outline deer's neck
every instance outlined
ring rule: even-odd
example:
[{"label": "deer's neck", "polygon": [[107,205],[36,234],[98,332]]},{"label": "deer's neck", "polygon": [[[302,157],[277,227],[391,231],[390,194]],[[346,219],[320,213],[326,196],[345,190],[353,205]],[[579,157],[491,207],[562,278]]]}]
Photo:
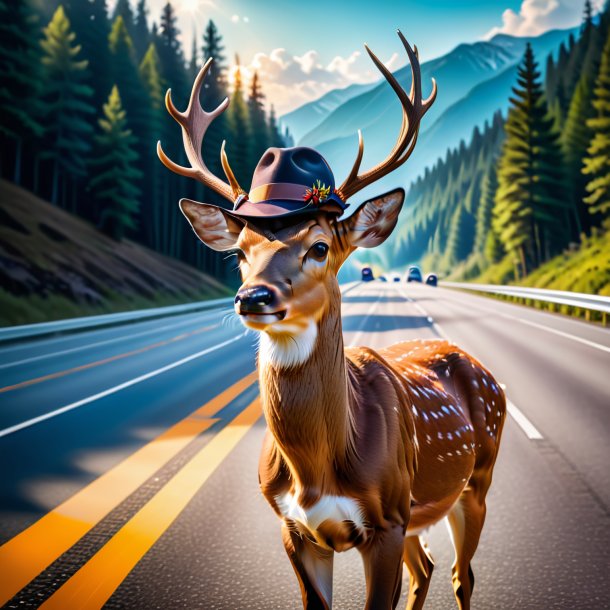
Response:
[{"label": "deer's neck", "polygon": [[[281,345],[271,336],[262,336],[259,354],[259,373],[262,403],[268,425],[278,447],[290,470],[297,492],[309,496],[312,501],[324,493],[332,493],[335,484],[336,469],[346,462],[352,443],[352,433],[348,400],[349,393],[340,312],[340,298],[338,294],[335,303],[315,327],[305,331],[308,335],[296,337],[296,345]],[[284,354],[283,349],[295,351]],[[305,357],[296,363],[297,357]]]}]

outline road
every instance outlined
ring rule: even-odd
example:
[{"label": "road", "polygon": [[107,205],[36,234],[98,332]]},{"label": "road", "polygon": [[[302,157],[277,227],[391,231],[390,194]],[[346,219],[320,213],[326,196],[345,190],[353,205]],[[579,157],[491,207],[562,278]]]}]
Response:
[{"label": "road", "polygon": [[[0,524],[0,604],[10,608],[121,608],[290,609],[302,607],[296,580],[281,545],[277,519],[258,492],[257,461],[266,423],[261,415],[255,371],[255,334],[247,333],[231,313],[220,309],[4,346],[0,348]],[[473,609],[610,609],[610,442],[610,331],[586,323],[448,289],[376,281],[344,288],[343,313],[345,344],[379,347],[407,338],[448,337],[483,362],[505,386],[511,407],[488,501],[487,521],[473,565],[476,580]],[[426,608],[455,608],[449,570],[454,555],[444,524],[426,533],[436,564]],[[359,555],[354,550],[336,556],[334,608],[362,608],[365,582]],[[406,606],[406,575],[400,607]]]}]

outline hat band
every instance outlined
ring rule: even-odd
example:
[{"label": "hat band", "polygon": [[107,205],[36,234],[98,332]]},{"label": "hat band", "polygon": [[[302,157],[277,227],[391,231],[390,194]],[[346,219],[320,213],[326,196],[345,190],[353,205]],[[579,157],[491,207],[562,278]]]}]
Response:
[{"label": "hat band", "polygon": [[295,200],[303,202],[307,187],[302,185],[287,183],[269,183],[254,188],[250,191],[248,199],[254,203],[271,200]]}]

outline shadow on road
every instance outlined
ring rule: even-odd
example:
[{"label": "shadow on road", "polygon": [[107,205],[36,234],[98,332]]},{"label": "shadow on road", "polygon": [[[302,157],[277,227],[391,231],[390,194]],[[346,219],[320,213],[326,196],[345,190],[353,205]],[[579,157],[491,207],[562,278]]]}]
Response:
[{"label": "shadow on road", "polygon": [[361,330],[366,322],[366,330],[369,332],[379,332],[429,327],[431,326],[426,317],[402,315],[397,316],[393,315],[373,315],[359,314],[357,315],[348,315],[343,317],[343,330],[346,332]]}]

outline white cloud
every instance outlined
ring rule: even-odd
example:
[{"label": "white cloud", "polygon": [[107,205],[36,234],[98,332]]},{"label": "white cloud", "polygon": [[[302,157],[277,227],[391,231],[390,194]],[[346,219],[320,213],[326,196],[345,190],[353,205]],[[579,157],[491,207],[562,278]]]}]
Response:
[{"label": "white cloud", "polygon": [[[582,19],[583,7],[582,3],[574,0],[523,0],[518,13],[511,9],[506,9],[502,14],[502,26],[495,26],[483,38],[488,39],[499,33],[503,33],[518,36],[535,36],[551,29],[564,29],[572,27],[580,23]],[[603,0],[594,0],[593,4],[596,9],[602,8]]]},{"label": "white cloud", "polygon": [[[282,48],[278,48],[268,53],[256,53],[249,65],[243,67],[243,77],[248,80],[255,70],[258,72],[266,98],[272,101],[278,114],[283,114],[306,102],[316,99],[332,89],[345,87],[356,82],[362,83],[375,81],[381,78],[379,73],[374,67],[371,69],[370,59],[358,51],[353,51],[348,57],[336,56],[325,66],[316,50],[310,50],[301,55],[292,55]],[[395,71],[399,56],[396,52],[385,64]]]}]

